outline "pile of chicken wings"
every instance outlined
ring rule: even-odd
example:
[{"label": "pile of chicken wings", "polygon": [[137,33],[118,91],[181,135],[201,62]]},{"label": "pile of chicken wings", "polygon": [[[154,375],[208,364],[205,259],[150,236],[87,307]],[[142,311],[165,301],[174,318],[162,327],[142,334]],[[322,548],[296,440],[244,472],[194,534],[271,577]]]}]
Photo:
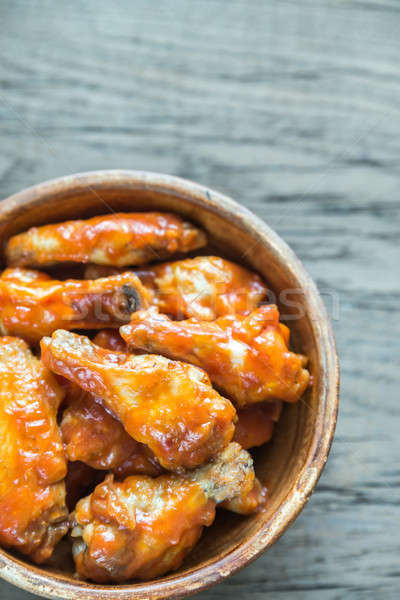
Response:
[{"label": "pile of chicken wings", "polygon": [[[297,402],[311,381],[304,356],[289,351],[289,329],[280,322],[277,306],[265,303],[269,291],[257,274],[218,256],[194,255],[196,250],[206,251],[207,237],[203,231],[174,214],[156,212],[115,214],[36,227],[9,239],[5,251],[7,267],[0,276],[0,497],[0,545],[21,552],[37,564],[48,561],[60,539],[69,534],[77,575],[101,583],[153,578],[178,568],[206,527],[214,521],[217,505],[240,514],[250,514],[265,507],[267,491],[256,477],[249,449],[269,441],[284,402]],[[80,274],[73,279],[66,278],[67,271]]]}]

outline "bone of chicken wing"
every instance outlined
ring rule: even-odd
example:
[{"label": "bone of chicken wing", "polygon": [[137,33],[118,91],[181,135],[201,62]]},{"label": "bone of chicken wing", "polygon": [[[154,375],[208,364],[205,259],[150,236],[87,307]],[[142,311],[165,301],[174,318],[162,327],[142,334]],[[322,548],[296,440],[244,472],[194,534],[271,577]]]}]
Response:
[{"label": "bone of chicken wing", "polygon": [[175,215],[167,213],[151,212],[147,213],[122,213],[99,216],[86,220],[75,220],[32,228],[25,232],[10,238],[6,247],[6,258],[9,266],[47,266],[61,262],[93,263],[102,265],[121,266],[137,265],[156,260],[165,259],[177,252],[187,252],[204,246],[207,240],[204,232]]},{"label": "bone of chicken wing", "polygon": [[117,484],[111,475],[89,496],[77,503],[72,534],[74,539],[73,553],[77,571],[80,576],[99,582],[122,582],[133,578],[147,580],[178,568],[184,558],[200,537],[203,527],[211,525],[215,517],[215,505],[252,488],[255,482],[251,456],[237,444],[232,443],[212,462],[194,471],[180,475],[167,474],[154,479],[144,476],[132,476]]},{"label": "bone of chicken wing", "polygon": [[108,326],[116,327],[129,320],[131,312],[148,305],[149,295],[135,275],[129,272],[93,281],[75,280],[58,281],[50,279],[43,274],[17,269],[7,269],[0,278],[0,330],[2,334],[19,336],[31,343],[37,343],[44,335],[49,335],[58,328],[71,329],[96,329]]},{"label": "bone of chicken wing", "polygon": [[133,356],[128,354],[108,351],[95,345],[86,337],[59,330],[50,337],[41,340],[42,360],[51,370],[75,383],[85,390],[101,398],[106,406],[120,421],[128,433],[137,441],[149,446],[163,467],[172,470],[197,467],[227,445],[233,436],[236,412],[232,404],[213,389],[206,373],[196,367],[160,356],[150,355]]},{"label": "bone of chicken wing", "polygon": [[238,442],[245,450],[253,447],[262,445],[271,439],[274,427],[280,416],[282,408],[282,401],[268,402],[251,405],[237,411],[238,420],[235,427],[234,441]]},{"label": "bone of chicken wing", "polygon": [[120,328],[120,333],[130,347],[165,355],[171,358],[190,362],[206,370],[212,382],[240,407],[259,402],[278,399],[293,403],[298,400],[308,385],[309,373],[303,368],[305,357],[288,351],[288,329],[279,322],[279,310],[273,305],[259,307],[248,316],[236,315],[229,315],[219,318],[212,322],[202,322],[192,319],[184,321],[173,321],[166,316],[153,311],[140,311],[132,315],[130,324]]},{"label": "bone of chicken wing", "polygon": [[159,475],[162,470],[150,449],[136,441],[127,433],[119,421],[114,418],[103,406],[100,399],[83,390],[74,384],[70,384],[67,394],[67,408],[64,410],[60,426],[67,456],[70,461],[80,461],[96,469],[103,470],[112,470],[117,477],[125,477],[132,474],[145,474],[151,476]]},{"label": "bone of chicken wing", "polygon": [[23,340],[11,337],[1,337],[0,342],[0,542],[4,547],[12,547],[29,556],[34,562],[41,563],[50,557],[57,542],[67,531],[68,511],[65,504],[65,485],[63,480],[66,474],[66,461],[60,434],[56,420],[57,409],[63,398],[63,393],[55,378],[31,352]]}]

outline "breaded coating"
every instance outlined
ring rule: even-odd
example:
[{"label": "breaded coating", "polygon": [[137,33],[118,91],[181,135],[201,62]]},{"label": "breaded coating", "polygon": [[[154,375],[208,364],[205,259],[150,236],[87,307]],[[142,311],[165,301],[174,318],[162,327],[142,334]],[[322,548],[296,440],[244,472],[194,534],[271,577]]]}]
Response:
[{"label": "breaded coating", "polygon": [[137,441],[149,446],[162,466],[170,470],[178,470],[182,468],[194,468],[207,460],[227,445],[233,437],[236,412],[232,404],[213,389],[206,373],[196,367],[160,356],[150,355],[137,356],[105,350],[95,345],[86,337],[59,330],[50,337],[41,340],[42,360],[51,370],[75,383],[85,390],[101,398],[104,404],[119,420],[130,435]]},{"label": "breaded coating", "polygon": [[0,342],[0,540],[3,547],[16,549],[38,563],[46,561],[51,555],[56,544],[68,529],[68,512],[65,502],[65,488],[64,479],[67,469],[60,432],[56,420],[57,409],[63,398],[63,393],[52,373],[33,355],[24,341],[13,337],[1,337]]},{"label": "breaded coating", "polygon": [[149,212],[145,213],[118,213],[94,217],[86,220],[74,220],[32,228],[9,239],[6,248],[6,258],[8,266],[26,266],[35,267],[48,266],[62,262],[94,263],[101,265],[121,266],[138,265],[157,260],[165,260],[175,253],[180,252],[185,253],[204,246],[207,241],[205,233],[180,217],[169,213]]}]

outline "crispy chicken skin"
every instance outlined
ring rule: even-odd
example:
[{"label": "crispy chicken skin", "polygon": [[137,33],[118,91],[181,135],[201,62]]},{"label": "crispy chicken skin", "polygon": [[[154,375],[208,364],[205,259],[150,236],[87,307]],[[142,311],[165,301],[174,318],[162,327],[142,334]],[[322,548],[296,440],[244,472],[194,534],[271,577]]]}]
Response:
[{"label": "crispy chicken skin", "polygon": [[245,450],[253,447],[262,445],[271,439],[275,423],[279,420],[282,408],[282,401],[268,402],[256,404],[237,410],[238,420],[235,427],[234,441],[238,442]]},{"label": "crispy chicken skin", "polygon": [[111,470],[119,478],[134,474],[145,474],[151,476],[159,475],[162,470],[150,449],[136,441],[127,433],[119,421],[112,416],[104,407],[100,398],[95,397],[74,384],[71,384],[67,395],[67,408],[64,410],[60,426],[68,460],[73,461],[80,461],[98,470]]},{"label": "crispy chicken skin", "polygon": [[265,285],[256,274],[230,261],[214,256],[200,256],[195,258],[161,264],[136,270],[137,274],[147,288],[153,291],[154,295],[153,304],[159,308],[160,312],[168,314],[175,319],[194,318],[201,320],[213,320],[220,316],[234,313],[247,314],[257,306],[265,297],[268,291]]},{"label": "crispy chicken skin", "polygon": [[101,265],[121,266],[138,265],[156,260],[165,259],[177,252],[187,252],[204,246],[207,242],[205,233],[178,216],[168,213],[148,212],[150,213],[119,213],[94,217],[87,220],[76,220],[33,228],[10,239],[6,247],[6,257],[8,266],[29,266],[33,267],[48,266],[56,263],[65,262],[93,263]]},{"label": "crispy chicken skin", "polygon": [[107,327],[116,327],[129,320],[131,312],[148,305],[149,295],[136,276],[130,272],[91,281],[86,280],[71,280],[61,281],[53,280],[37,272],[37,277],[33,270],[7,269],[0,278],[0,330],[2,334],[20,336],[30,343],[37,343],[44,335],[49,335],[58,328],[69,329],[95,329]]},{"label": "crispy chicken skin", "polygon": [[91,495],[81,500],[76,507],[72,535],[75,539],[73,551],[77,571],[80,576],[102,583],[126,581],[130,579],[151,579],[178,568],[184,558],[200,537],[203,527],[211,525],[215,517],[216,504],[252,489],[254,485],[254,472],[250,455],[237,444],[232,443],[210,463],[194,471],[181,474],[167,474],[154,479],[144,476],[132,476],[119,483],[115,483],[112,476],[108,476],[104,483],[99,485]]},{"label": "crispy chicken skin", "polygon": [[39,564],[46,561],[51,555],[56,544],[68,529],[68,513],[65,502],[65,485],[63,480],[66,474],[66,460],[56,418],[57,409],[63,398],[63,393],[55,378],[31,352],[23,340],[11,337],[1,337],[0,342],[0,540],[2,546],[15,548]]},{"label": "crispy chicken skin", "polygon": [[149,446],[162,466],[170,470],[196,467],[225,447],[233,437],[236,412],[232,404],[213,389],[206,373],[196,367],[160,356],[150,355],[135,356],[103,349],[95,345],[86,337],[59,330],[50,338],[43,338],[41,342],[42,360],[51,370],[75,383],[85,390],[101,398],[106,406],[120,421],[128,433],[137,441]]},{"label": "crispy chicken skin", "polygon": [[130,347],[164,355],[174,359],[187,361],[206,370],[212,382],[233,401],[240,407],[259,402],[279,399],[289,402],[296,402],[301,396],[309,383],[309,372],[303,367],[305,358],[288,350],[288,329],[279,322],[279,312],[275,305],[261,306],[248,316],[236,315],[229,315],[219,318],[212,322],[203,322],[192,319],[181,321],[173,321],[166,316],[153,310],[138,312],[132,315],[130,324],[120,328],[120,333]]}]

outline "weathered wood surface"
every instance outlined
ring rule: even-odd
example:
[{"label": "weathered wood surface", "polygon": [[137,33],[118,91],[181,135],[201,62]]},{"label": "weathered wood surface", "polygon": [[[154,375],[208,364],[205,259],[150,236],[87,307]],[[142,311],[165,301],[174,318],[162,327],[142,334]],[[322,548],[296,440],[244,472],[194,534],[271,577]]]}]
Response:
[{"label": "weathered wood surface", "polygon": [[[266,555],[227,582],[199,595],[204,600],[232,598],[317,600],[400,597],[399,347],[400,177],[400,4],[395,1],[280,1],[217,0],[145,2],[90,0],[63,3],[50,0],[2,0],[0,7],[0,198],[45,179],[79,171],[106,168],[133,168],[165,172],[190,178],[228,193],[262,217],[286,239],[302,259],[324,293],[334,321],[342,367],[341,409],[336,438],[326,470],[309,504],[293,526]],[[0,599],[27,600],[33,596],[0,582]]]}]

